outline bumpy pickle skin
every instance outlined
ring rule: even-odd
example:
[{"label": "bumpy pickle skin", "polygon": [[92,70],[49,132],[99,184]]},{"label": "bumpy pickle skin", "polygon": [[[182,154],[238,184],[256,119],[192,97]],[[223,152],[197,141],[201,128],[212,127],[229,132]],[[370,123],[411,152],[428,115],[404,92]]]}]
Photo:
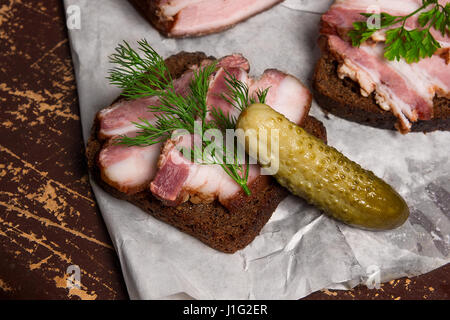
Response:
[{"label": "bumpy pickle skin", "polygon": [[[269,133],[274,129],[278,129],[279,139],[279,170],[274,176],[278,182],[292,193],[305,199],[336,219],[353,226],[373,230],[386,230],[398,227],[406,221],[409,215],[409,210],[405,201],[392,187],[369,171],[347,158],[341,153],[305,131],[265,104],[253,104],[243,111],[238,119],[237,128],[245,131],[254,130],[259,141],[259,129],[264,129]],[[259,142],[246,136],[245,142],[247,153],[256,154]],[[274,161],[269,138],[266,146],[269,151],[266,159],[257,158],[261,165],[270,166],[270,161]]]}]

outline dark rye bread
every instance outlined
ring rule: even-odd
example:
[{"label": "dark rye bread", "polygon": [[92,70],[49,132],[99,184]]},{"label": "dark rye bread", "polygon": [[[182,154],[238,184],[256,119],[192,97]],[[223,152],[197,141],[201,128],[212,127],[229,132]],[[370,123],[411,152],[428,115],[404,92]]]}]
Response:
[{"label": "dark rye bread", "polygon": [[[165,207],[162,202],[153,197],[149,190],[132,195],[125,194],[110,186],[101,179],[97,163],[98,154],[104,142],[97,140],[98,123],[95,121],[86,149],[86,155],[91,175],[98,184],[107,192],[117,198],[129,201],[151,215],[198,239],[214,249],[227,253],[233,253],[246,247],[260,232],[280,202],[287,196],[288,192],[271,178],[269,184],[260,184],[252,185],[252,195],[248,199],[243,194],[238,201],[233,201],[236,205],[229,211],[218,202],[206,204],[194,204],[187,202],[177,207]],[[167,59],[166,63],[173,77],[178,78],[190,65],[197,64],[207,57],[202,53],[190,53],[182,52]],[[326,131],[321,122],[312,117],[308,117],[304,126],[305,130],[326,141]]]},{"label": "dark rye bread", "polygon": [[[270,7],[261,9],[260,11],[253,14],[235,23],[224,26],[214,27],[208,30],[208,31],[191,34],[173,35],[171,32],[173,25],[176,21],[177,17],[171,18],[165,17],[162,13],[159,7],[160,0],[129,0],[129,1],[143,17],[159,31],[163,36],[170,37],[178,38],[189,37],[196,37],[206,35],[223,31],[229,29],[233,27],[237,24],[254,16],[266,10],[270,9]],[[280,0],[272,4],[274,5],[270,6],[273,7],[284,0]]]},{"label": "dark rye bread", "polygon": [[[387,129],[396,130],[395,125],[397,119],[391,111],[386,111],[379,107],[372,92],[371,96],[365,97],[360,94],[360,87],[358,83],[348,78],[341,80],[338,76],[337,70],[339,63],[332,55],[325,52],[317,63],[314,74],[313,81],[313,91],[315,99],[322,109],[339,117],[362,124],[383,129]],[[450,100],[442,97],[434,97],[434,114],[432,120],[420,120],[413,123],[411,131],[418,132],[429,132],[437,130],[450,130]]]}]

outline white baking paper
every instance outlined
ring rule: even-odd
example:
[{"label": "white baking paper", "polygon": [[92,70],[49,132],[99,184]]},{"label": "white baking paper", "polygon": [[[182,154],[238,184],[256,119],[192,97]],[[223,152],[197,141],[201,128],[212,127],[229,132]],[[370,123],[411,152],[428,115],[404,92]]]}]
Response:
[{"label": "white baking paper", "polygon": [[[328,133],[329,143],[394,186],[405,198],[411,208],[411,217],[403,226],[393,231],[373,232],[351,228],[327,217],[301,199],[291,196],[282,202],[260,234],[247,248],[233,255],[220,253],[168,225],[158,221],[129,203],[113,198],[92,182],[95,195],[120,260],[130,297],[136,299],[186,298],[205,299],[297,299],[323,288],[350,288],[360,283],[386,281],[405,276],[413,276],[428,272],[450,262],[450,132],[400,134],[359,125],[332,116],[326,117],[314,102],[311,113],[325,123]],[[123,39],[131,43],[145,37],[161,55],[166,56],[182,51],[203,51],[209,55],[220,57],[235,52],[243,53],[250,61],[253,75],[258,76],[267,68],[276,68],[293,74],[310,86],[314,65],[319,56],[317,44],[319,15],[327,9],[331,1],[305,0],[290,0],[225,32],[200,38],[176,40],[162,37],[124,0],[64,0],[70,20],[70,37],[77,80],[84,139],[88,137],[95,113],[112,102],[120,92],[105,79],[109,67],[107,57]],[[81,20],[78,26],[76,19],[79,12]]]}]

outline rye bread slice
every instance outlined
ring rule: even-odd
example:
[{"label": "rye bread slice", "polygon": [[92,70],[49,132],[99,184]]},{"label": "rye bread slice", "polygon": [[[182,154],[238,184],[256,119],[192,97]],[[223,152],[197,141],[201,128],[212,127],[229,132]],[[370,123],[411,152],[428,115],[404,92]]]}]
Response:
[{"label": "rye bread slice", "polygon": [[[288,192],[271,178],[269,184],[260,184],[252,185],[253,194],[249,197],[241,196],[239,204],[235,206],[230,212],[217,201],[207,204],[194,204],[186,202],[176,207],[166,207],[147,190],[133,195],[127,195],[110,186],[101,179],[100,171],[97,165],[97,157],[104,143],[97,138],[98,125],[96,121],[92,128],[90,137],[86,149],[86,155],[91,176],[103,189],[118,199],[129,201],[154,217],[169,224],[182,231],[196,238],[214,249],[227,253],[233,253],[246,247],[260,232],[272,215],[279,203],[287,196]],[[182,52],[165,60],[173,78],[177,78],[191,65],[198,64],[207,57],[202,53],[190,53]],[[314,118],[308,116],[303,128],[326,142],[326,131],[321,122]]]},{"label": "rye bread slice", "polygon": [[[317,102],[323,110],[342,118],[362,124],[383,129],[398,130],[394,127],[397,119],[391,111],[386,111],[380,108],[376,102],[374,93],[365,98],[360,93],[360,87],[358,83],[348,78],[340,79],[337,71],[339,63],[336,58],[327,52],[323,53],[316,66],[313,78],[313,93]],[[450,131],[450,100],[442,97],[434,97],[433,118],[430,120],[420,120],[413,123],[411,131],[416,132],[430,132],[438,130]]]}]

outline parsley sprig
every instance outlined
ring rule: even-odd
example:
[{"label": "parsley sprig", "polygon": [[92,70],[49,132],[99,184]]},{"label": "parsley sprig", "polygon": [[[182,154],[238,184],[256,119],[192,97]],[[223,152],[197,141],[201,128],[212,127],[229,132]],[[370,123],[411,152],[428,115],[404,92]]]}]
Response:
[{"label": "parsley sprig", "polygon": [[[156,121],[152,123],[145,119],[133,123],[139,130],[136,136],[130,137],[123,135],[116,139],[115,143],[130,146],[148,146],[165,141],[175,132],[182,130],[201,137],[201,147],[194,145],[190,151],[194,161],[205,158],[204,150],[212,150],[207,156],[207,164],[218,164],[244,191],[249,196],[251,192],[248,186],[249,164],[248,157],[239,155],[238,148],[227,149],[221,142],[205,138],[204,134],[210,129],[217,129],[224,133],[226,129],[235,129],[237,119],[230,115],[224,113],[221,109],[207,105],[207,97],[209,86],[210,76],[215,72],[217,67],[215,63],[195,70],[187,95],[183,95],[176,92],[173,80],[163,58],[152,48],[145,39],[137,42],[140,53],[134,49],[125,41],[116,48],[115,53],[110,56],[110,62],[116,65],[109,73],[109,81],[123,90],[122,95],[129,99],[135,99],[153,96],[158,98],[160,104],[148,106],[149,111],[155,113]],[[228,73],[226,81],[229,92],[221,95],[223,99],[242,111],[250,104],[256,102],[256,98],[250,97],[247,85]],[[257,91],[257,100],[264,104],[268,89]],[[214,148],[219,142],[220,148]]]},{"label": "parsley sprig", "polygon": [[[403,58],[409,63],[417,62],[423,58],[430,57],[441,47],[439,43],[433,36],[429,29],[434,28],[444,36],[449,33],[450,23],[450,2],[443,6],[436,0],[422,0],[422,6],[410,14],[403,16],[394,16],[384,12],[374,16],[380,20],[380,28],[371,26],[365,21],[353,22],[353,28],[348,34],[352,42],[352,46],[358,47],[372,36],[376,32],[382,29],[386,29],[398,24],[401,26],[386,30],[386,44],[384,56],[389,60],[399,60]],[[418,18],[420,28],[410,30],[406,29],[406,21],[418,13],[421,12]],[[365,13],[360,14],[368,18],[375,14]]]}]

